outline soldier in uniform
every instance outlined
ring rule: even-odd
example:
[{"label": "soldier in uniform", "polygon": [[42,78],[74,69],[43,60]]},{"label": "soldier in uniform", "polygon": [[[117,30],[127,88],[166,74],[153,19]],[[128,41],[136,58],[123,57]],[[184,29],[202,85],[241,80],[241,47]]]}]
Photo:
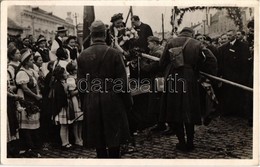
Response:
[{"label": "soldier in uniform", "polygon": [[[146,72],[150,74],[149,79],[150,79],[152,84],[150,90],[153,92],[149,94],[148,105],[148,112],[147,116],[151,117],[151,119],[153,124],[157,123],[157,127],[156,125],[152,130],[153,131],[161,131],[166,129],[165,123],[163,122],[158,122],[160,112],[160,103],[159,105],[160,100],[161,92],[155,92],[155,86],[156,78],[158,77],[162,77],[162,71],[161,73],[159,67],[159,63],[158,61],[148,60],[144,58],[145,59],[141,61],[141,70]],[[153,36],[149,36],[148,39],[148,47],[150,50],[149,55],[156,56],[154,57],[160,58],[162,55],[164,48],[164,47],[159,44],[160,42],[158,37]]]},{"label": "soldier in uniform", "polygon": [[[98,159],[99,158],[120,158],[120,145],[127,142],[130,138],[130,136],[127,118],[126,111],[130,109],[132,103],[131,94],[126,92],[127,82],[127,78],[124,64],[123,62],[121,52],[107,46],[105,42],[106,36],[106,27],[102,21],[94,21],[91,25],[90,29],[91,31],[92,45],[83,51],[79,56],[77,60],[78,66],[78,78],[79,82],[78,86],[82,102],[82,110],[84,113],[83,134],[84,146],[96,149]],[[115,91],[112,82],[105,83],[104,79],[120,79],[123,84],[122,91],[118,92]],[[97,77],[102,83],[101,89],[97,90],[92,89],[92,85],[85,86],[87,85],[80,81],[87,81],[87,83],[92,83]],[[80,88],[86,88],[87,90],[83,90]],[[104,87],[104,82],[105,84],[105,90]]]},{"label": "soldier in uniform", "polygon": [[[194,149],[194,143],[193,145],[194,135],[194,125],[201,125],[200,97],[199,90],[199,83],[197,82],[199,75],[199,71],[203,71],[211,74],[215,74],[217,70],[217,63],[216,59],[212,53],[207,49],[203,47],[199,41],[193,39],[194,30],[185,26],[177,38],[173,38],[169,40],[164,50],[164,52],[160,60],[160,66],[165,70],[166,91],[163,95],[165,99],[165,117],[166,121],[173,124],[176,129],[176,134],[179,141],[175,148],[184,151],[190,151]],[[178,55],[174,54],[173,50],[177,47],[185,47],[181,50],[183,54]],[[182,56],[177,58],[182,61],[176,61],[177,56]],[[185,137],[185,133],[184,128],[186,131],[186,140]],[[201,54],[203,50],[204,54]]]}]

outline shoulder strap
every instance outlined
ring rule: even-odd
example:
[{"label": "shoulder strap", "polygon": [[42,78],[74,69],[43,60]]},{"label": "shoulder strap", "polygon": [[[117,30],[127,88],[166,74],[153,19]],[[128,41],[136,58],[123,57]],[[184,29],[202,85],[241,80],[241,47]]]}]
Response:
[{"label": "shoulder strap", "polygon": [[103,63],[103,61],[107,53],[110,48],[111,47],[107,47],[103,55],[102,54],[101,60],[98,66],[98,73],[100,73],[100,68]]},{"label": "shoulder strap", "polygon": [[188,38],[185,42],[183,46],[182,45],[182,49],[184,49],[188,43],[191,38]]},{"label": "shoulder strap", "polygon": [[[7,69],[8,74],[10,77],[11,79],[12,77],[11,72],[8,70]],[[13,79],[12,78],[12,80],[13,80]]]}]

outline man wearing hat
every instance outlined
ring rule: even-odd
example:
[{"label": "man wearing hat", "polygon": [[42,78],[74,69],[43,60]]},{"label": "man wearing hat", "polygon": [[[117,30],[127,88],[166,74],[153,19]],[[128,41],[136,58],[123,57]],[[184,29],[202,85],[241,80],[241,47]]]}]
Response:
[{"label": "man wearing hat", "polygon": [[[123,57],[120,52],[107,46],[105,42],[106,36],[106,27],[102,21],[94,21],[90,26],[92,44],[80,54],[77,59],[78,69],[78,86],[81,98],[82,109],[84,113],[83,133],[84,145],[89,148],[95,148],[97,153],[98,158],[120,158],[120,144],[127,142],[130,138],[126,111],[130,109],[132,103],[131,94],[126,92],[127,81],[127,77],[124,64],[122,58]],[[107,79],[115,81],[119,79],[122,86],[119,92],[114,89],[113,82],[107,82]],[[96,83],[97,79],[100,84],[98,89],[90,84]]]},{"label": "man wearing hat", "polygon": [[[215,75],[217,71],[217,62],[215,57],[209,50],[202,46],[200,41],[193,39],[194,31],[190,28],[186,27],[180,32],[179,36],[168,41],[164,50],[164,52],[160,60],[160,66],[164,71],[166,86],[165,92],[163,95],[162,113],[163,111],[165,116],[163,119],[170,124],[174,125],[176,129],[176,134],[179,142],[176,146],[176,149],[184,151],[190,151],[194,149],[194,143],[193,145],[194,135],[194,125],[200,125],[201,123],[200,105],[199,84],[197,81],[199,72],[200,71]],[[179,49],[183,48],[181,53]],[[186,140],[185,137],[185,130],[186,132]]]},{"label": "man wearing hat", "polygon": [[207,48],[213,53],[216,58],[218,58],[218,52],[217,48],[213,45],[212,44],[212,39],[207,35],[203,35],[199,33],[195,35],[195,39],[196,39],[202,43],[202,45],[203,45]]},{"label": "man wearing hat", "polygon": [[30,41],[28,37],[25,37],[25,39],[24,37],[22,41],[23,45],[19,48],[20,50],[25,49],[31,49],[32,48],[30,44]]},{"label": "man wearing hat", "polygon": [[42,70],[44,74],[44,76],[47,75],[48,70],[47,69],[47,65],[50,60],[49,54],[49,50],[46,47],[46,41],[47,41],[45,37],[41,35],[40,35],[36,43],[38,47],[37,52],[36,50],[35,56],[41,56],[41,57],[43,61]]},{"label": "man wearing hat", "polygon": [[63,39],[66,35],[67,30],[64,26],[60,26],[59,28],[58,26],[56,33],[57,31],[57,34],[54,41],[52,43],[51,49],[50,60],[53,61],[57,60],[57,54],[56,56],[57,49],[63,47]]}]

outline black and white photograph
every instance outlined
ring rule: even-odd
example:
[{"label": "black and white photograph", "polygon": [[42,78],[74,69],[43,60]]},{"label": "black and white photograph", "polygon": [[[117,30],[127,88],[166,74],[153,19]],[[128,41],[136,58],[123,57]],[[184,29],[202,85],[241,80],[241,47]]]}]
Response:
[{"label": "black and white photograph", "polygon": [[[167,1],[163,3],[158,1],[109,1],[87,1],[83,2],[75,1],[14,1],[2,1],[1,7],[1,164],[24,164],[28,160],[29,164],[53,160],[52,165],[67,164],[63,160],[71,160],[75,163],[87,160],[94,160],[104,162],[112,160],[124,163],[142,160],[142,164],[152,164],[152,160],[161,160],[160,164],[176,165],[175,161],[188,162],[192,165],[200,164],[197,160],[215,160],[217,164],[227,165],[229,160],[239,165],[259,165],[258,106],[259,80],[259,47],[259,2],[237,1],[226,4],[222,2],[212,4],[175,1]],[[207,165],[215,165],[211,161],[207,161]]]}]

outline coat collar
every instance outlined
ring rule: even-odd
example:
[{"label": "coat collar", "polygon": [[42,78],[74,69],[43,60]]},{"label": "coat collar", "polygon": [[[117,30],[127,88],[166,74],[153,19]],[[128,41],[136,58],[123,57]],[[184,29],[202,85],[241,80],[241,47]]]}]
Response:
[{"label": "coat collar", "polygon": [[157,47],[156,45],[153,49],[152,48],[150,52],[153,53],[159,50],[161,47],[159,44]]},{"label": "coat collar", "polygon": [[93,42],[91,45],[91,46],[96,45],[106,45],[106,42],[105,41],[100,39],[97,39],[94,41]]},{"label": "coat collar", "polygon": [[191,33],[183,32],[178,36],[181,37],[188,37],[192,38],[192,34]]},{"label": "coat collar", "polygon": [[237,40],[235,39],[229,43],[232,45],[234,45],[235,44]]}]

